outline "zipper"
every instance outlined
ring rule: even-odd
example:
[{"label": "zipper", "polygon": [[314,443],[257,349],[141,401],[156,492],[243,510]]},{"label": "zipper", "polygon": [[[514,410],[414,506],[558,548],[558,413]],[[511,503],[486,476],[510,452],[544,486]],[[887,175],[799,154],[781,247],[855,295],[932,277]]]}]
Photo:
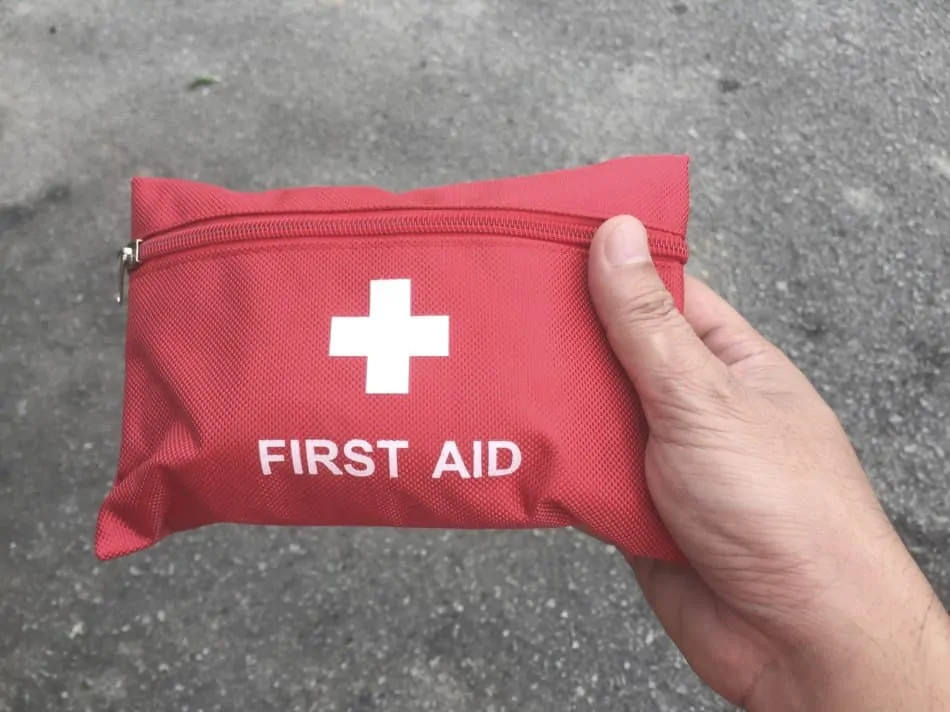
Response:
[{"label": "zipper", "polygon": [[139,262],[139,251],[142,240],[135,240],[118,251],[118,258],[119,262],[118,271],[118,282],[117,286],[116,299],[119,304],[124,303],[125,282],[127,274],[132,271]]},{"label": "zipper", "polygon": [[[508,211],[503,215],[453,211],[450,215],[432,211],[421,211],[412,215],[383,215],[352,217],[333,215],[310,216],[296,214],[225,218],[167,231],[130,242],[118,252],[119,264],[117,302],[123,304],[126,277],[146,262],[180,252],[219,244],[287,238],[330,238],[396,236],[420,233],[431,234],[487,234],[587,246],[602,220],[546,213],[541,217],[526,212]],[[684,240],[671,235],[667,237],[650,237],[651,251],[658,256],[686,260],[689,250]]]}]

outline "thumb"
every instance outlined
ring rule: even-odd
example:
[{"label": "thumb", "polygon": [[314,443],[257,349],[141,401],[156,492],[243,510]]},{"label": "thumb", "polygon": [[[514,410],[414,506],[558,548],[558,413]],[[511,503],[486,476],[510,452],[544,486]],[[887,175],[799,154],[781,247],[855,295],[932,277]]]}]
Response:
[{"label": "thumb", "polygon": [[597,230],[591,243],[588,268],[589,287],[593,303],[606,332],[610,345],[632,382],[649,416],[652,405],[675,405],[687,398],[692,401],[703,392],[722,392],[728,376],[725,365],[715,358],[677,308],[671,294],[658,275],[651,258],[646,229],[638,220],[629,216],[618,216],[607,221]]}]

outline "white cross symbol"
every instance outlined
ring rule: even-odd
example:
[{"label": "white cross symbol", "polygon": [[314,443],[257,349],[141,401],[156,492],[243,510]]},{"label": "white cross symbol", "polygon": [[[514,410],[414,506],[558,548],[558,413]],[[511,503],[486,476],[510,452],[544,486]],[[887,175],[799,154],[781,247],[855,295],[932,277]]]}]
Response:
[{"label": "white cross symbol", "polygon": [[408,394],[411,357],[429,356],[444,357],[449,356],[449,319],[448,315],[428,316],[411,316],[411,279],[371,280],[369,316],[363,317],[334,316],[331,320],[329,347],[330,357],[366,357],[366,374],[365,393],[370,394]]}]

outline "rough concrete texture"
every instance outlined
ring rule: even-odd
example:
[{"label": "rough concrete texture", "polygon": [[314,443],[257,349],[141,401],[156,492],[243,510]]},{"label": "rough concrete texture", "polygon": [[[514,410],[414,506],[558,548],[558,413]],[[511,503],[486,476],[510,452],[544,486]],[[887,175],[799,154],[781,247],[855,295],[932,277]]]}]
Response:
[{"label": "rough concrete texture", "polygon": [[[620,557],[577,533],[441,533],[213,528],[177,537],[131,559],[98,566],[89,549],[96,510],[114,474],[121,400],[124,309],[113,303],[114,251],[127,236],[128,178],[135,173],[196,178],[243,190],[311,183],[375,183],[393,189],[559,168],[628,153],[687,152],[693,156],[692,266],[793,356],[840,413],[895,523],[947,603],[950,599],[950,493],[946,455],[950,448],[950,277],[950,11],[943,0],[712,1],[294,0],[136,3],[100,0],[0,1],[0,641],[0,710],[503,710],[728,709],[699,683],[654,622]],[[188,82],[205,72],[221,75],[221,84],[188,92]]]}]

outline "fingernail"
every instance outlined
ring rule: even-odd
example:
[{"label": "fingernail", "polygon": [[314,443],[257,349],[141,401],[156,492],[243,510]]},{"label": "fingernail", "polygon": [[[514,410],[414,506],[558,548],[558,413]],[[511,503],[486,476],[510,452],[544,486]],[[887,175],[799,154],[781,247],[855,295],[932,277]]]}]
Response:
[{"label": "fingernail", "polygon": [[634,263],[647,262],[651,260],[646,231],[640,222],[630,217],[624,217],[616,220],[606,238],[604,249],[608,262],[616,266]]}]

